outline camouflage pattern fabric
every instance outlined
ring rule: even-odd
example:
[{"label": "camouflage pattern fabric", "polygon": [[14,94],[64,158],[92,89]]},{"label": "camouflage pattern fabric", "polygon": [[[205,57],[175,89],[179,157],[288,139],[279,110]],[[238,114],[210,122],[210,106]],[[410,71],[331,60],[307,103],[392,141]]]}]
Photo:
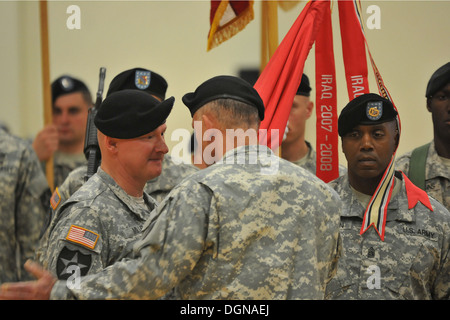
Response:
[{"label": "camouflage pattern fabric", "polygon": [[[309,149],[308,153],[305,157],[301,159],[296,161],[291,161],[295,164],[299,166],[304,168],[315,175],[316,173],[316,153],[311,144],[307,141],[305,141]],[[343,175],[347,173],[347,169],[343,165],[339,165],[339,176]]]},{"label": "camouflage pattern fabric", "polygon": [[47,211],[42,201],[50,192],[47,182],[36,155],[28,142],[13,136],[0,129],[0,244],[0,283],[35,279],[23,269],[23,265],[27,259],[32,258],[47,216]]},{"label": "camouflage pattern fabric", "polygon": [[52,291],[51,299],[66,299],[73,296],[79,299],[155,299],[162,296],[174,287],[177,297],[183,299],[323,299],[326,284],[334,274],[339,247],[339,210],[337,194],[315,176],[287,161],[275,156],[267,147],[247,146],[228,151],[220,162],[193,174],[173,189],[152,214],[152,218],[145,224],[142,239],[135,243],[135,259],[125,259],[105,269],[100,273],[83,278],[79,287],[69,289],[64,281],[58,281]]},{"label": "camouflage pattern fabric", "polygon": [[53,161],[54,181],[54,186],[58,186],[62,184],[69,174],[73,170],[83,165],[87,165],[87,161],[83,153],[77,154],[64,154],[58,151],[54,153]]},{"label": "camouflage pattern fabric", "polygon": [[[428,153],[426,161],[425,180],[425,191],[448,209],[450,211],[450,168],[444,164],[442,160],[438,155],[435,148],[434,141],[432,141]],[[406,153],[398,158],[395,165],[396,169],[401,171],[408,175],[410,161],[412,150],[411,152]]]},{"label": "camouflage pattern fabric", "polygon": [[67,279],[74,275],[84,275],[97,272],[119,260],[132,250],[132,242],[137,239],[145,222],[156,205],[156,201],[144,193],[143,203],[139,203],[135,198],[131,197],[121,189],[109,175],[99,168],[97,172],[59,208],[55,218],[48,229],[47,234],[38,252],[38,261],[46,268],[52,272],[60,279]]},{"label": "camouflage pattern fabric", "polygon": [[360,299],[366,300],[373,299],[383,300],[398,299],[450,299],[450,213],[439,203],[435,199],[430,199],[434,211],[432,212],[419,202],[413,209],[408,209],[408,201],[404,182],[396,177],[396,183],[401,183],[401,190],[390,199],[386,220],[385,238],[382,242],[373,227],[360,236],[363,214],[365,209],[357,199],[349,184],[347,176],[343,176],[329,183],[338,193],[342,200],[343,208],[340,228],[342,243],[342,249],[339,261],[337,274],[330,282],[327,288],[326,299],[343,299],[347,300]]}]

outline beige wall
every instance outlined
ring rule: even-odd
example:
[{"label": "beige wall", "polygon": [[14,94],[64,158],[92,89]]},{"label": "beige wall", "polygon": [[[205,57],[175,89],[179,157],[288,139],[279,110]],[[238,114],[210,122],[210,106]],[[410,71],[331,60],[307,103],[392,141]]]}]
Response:
[{"label": "beige wall", "polygon": [[[116,74],[126,69],[139,66],[151,69],[163,75],[169,82],[168,94],[176,97],[174,110],[168,121],[169,129],[166,136],[169,147],[173,147],[179,141],[171,141],[171,134],[176,127],[191,130],[190,115],[180,100],[183,94],[193,90],[204,80],[217,74],[236,74],[241,67],[258,67],[260,62],[260,1],[255,1],[255,19],[238,35],[210,51],[206,52],[206,41],[209,28],[209,1],[50,1],[48,5],[49,10],[50,46],[50,74],[52,80],[65,73],[84,79],[95,96],[97,88],[99,67],[107,67],[106,87]],[[399,154],[428,141],[432,138],[431,118],[425,107],[424,94],[427,82],[433,71],[450,60],[450,40],[448,36],[450,1],[362,1],[363,13],[368,5],[378,5],[381,11],[381,29],[365,29],[370,49],[387,86],[400,112],[402,124],[402,135]],[[2,101],[0,105],[0,120],[6,123],[13,133],[31,139],[43,125],[42,92],[39,27],[39,7],[37,1],[0,1],[0,26],[2,38],[0,56],[1,73],[0,90]],[[348,101],[343,70],[336,2],[333,9],[335,51],[337,71],[339,111]],[[301,2],[292,11],[286,12],[279,10],[279,39],[281,40],[299,14],[305,2]],[[74,4],[81,8],[81,30],[69,30],[65,23],[70,16],[65,9]],[[312,50],[305,67],[305,71],[314,82],[314,50]],[[308,123],[307,139],[315,145],[315,116]],[[376,91],[373,74],[369,72],[372,90]],[[341,153],[340,162],[346,163]]]}]

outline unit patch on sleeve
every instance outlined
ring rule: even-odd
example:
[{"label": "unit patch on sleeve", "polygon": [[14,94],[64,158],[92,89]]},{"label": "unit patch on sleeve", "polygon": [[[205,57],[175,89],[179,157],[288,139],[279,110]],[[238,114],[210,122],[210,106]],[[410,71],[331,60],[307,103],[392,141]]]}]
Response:
[{"label": "unit patch on sleeve", "polygon": [[61,251],[57,260],[56,272],[58,279],[63,280],[67,280],[71,276],[85,276],[88,272],[91,266],[92,260],[91,256],[82,253],[78,250],[73,251],[65,247]]},{"label": "unit patch on sleeve", "polygon": [[66,237],[66,240],[80,244],[88,248],[93,250],[94,249],[99,238],[99,235],[96,233],[87,229],[75,225],[71,225],[70,229]]}]

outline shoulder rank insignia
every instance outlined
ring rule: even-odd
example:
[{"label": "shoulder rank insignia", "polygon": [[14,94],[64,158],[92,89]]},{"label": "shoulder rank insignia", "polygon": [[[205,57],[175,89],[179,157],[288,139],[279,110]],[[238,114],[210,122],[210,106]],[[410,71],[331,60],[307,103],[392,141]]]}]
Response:
[{"label": "shoulder rank insignia", "polygon": [[70,229],[66,237],[66,240],[80,244],[90,249],[94,249],[96,245],[99,238],[99,235],[96,233],[87,229],[75,225],[71,225]]},{"label": "shoulder rank insignia", "polygon": [[52,195],[50,199],[50,204],[54,211],[57,208],[61,200],[61,196],[60,196],[58,188],[56,186],[55,190]]},{"label": "shoulder rank insignia", "polygon": [[136,71],[135,74],[135,84],[138,89],[144,90],[148,88],[150,84],[151,79],[151,75],[150,71]]}]

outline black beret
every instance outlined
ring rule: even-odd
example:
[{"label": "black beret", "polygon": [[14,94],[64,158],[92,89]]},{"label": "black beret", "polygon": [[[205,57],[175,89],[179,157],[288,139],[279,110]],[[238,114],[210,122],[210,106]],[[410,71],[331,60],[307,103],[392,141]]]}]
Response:
[{"label": "black beret", "polygon": [[348,103],[341,112],[338,119],[338,130],[339,136],[343,136],[359,125],[374,125],[393,120],[395,120],[398,113],[395,109],[394,105],[388,100],[374,93],[369,93],[362,95],[355,98]]},{"label": "black beret", "polygon": [[60,96],[77,92],[87,92],[90,96],[90,92],[86,85],[80,80],[67,75],[63,75],[52,82],[51,86],[52,96],[52,103],[54,103],[56,99]]},{"label": "black beret", "polygon": [[309,79],[307,76],[308,75],[303,74],[302,77],[301,82],[298,89],[296,93],[296,95],[301,95],[309,97],[311,89]]},{"label": "black beret", "polygon": [[438,91],[443,88],[446,84],[450,83],[450,61],[435,71],[431,77],[427,85],[426,92],[426,97],[429,98],[435,94]]},{"label": "black beret", "polygon": [[238,77],[222,75],[214,77],[204,82],[193,92],[185,94],[182,99],[183,103],[188,107],[192,116],[193,116],[196,111],[207,103],[219,99],[231,99],[241,101],[257,108],[260,120],[264,120],[264,112],[265,110],[263,102],[257,91],[246,81]]},{"label": "black beret", "polygon": [[126,89],[111,94],[103,101],[95,117],[94,122],[98,130],[107,136],[122,139],[132,139],[149,133],[164,123],[172,110],[174,99],[175,98],[171,97],[161,102],[147,93],[132,89]]},{"label": "black beret", "polygon": [[162,100],[166,99],[165,98],[166,92],[168,85],[165,79],[160,75],[152,71],[142,68],[135,68],[128,70],[124,71],[117,75],[111,82],[108,89],[107,96],[114,92],[126,89],[134,89],[141,90],[156,96]]}]

